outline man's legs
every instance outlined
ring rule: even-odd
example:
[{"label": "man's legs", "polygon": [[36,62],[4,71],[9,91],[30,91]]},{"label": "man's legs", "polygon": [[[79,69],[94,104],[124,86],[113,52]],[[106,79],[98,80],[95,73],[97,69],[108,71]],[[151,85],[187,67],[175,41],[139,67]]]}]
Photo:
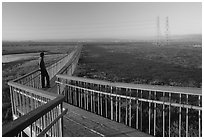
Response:
[{"label": "man's legs", "polygon": [[42,88],[45,88],[45,76],[41,71],[41,80]]},{"label": "man's legs", "polygon": [[46,70],[45,74],[47,85],[46,87],[50,87],[50,82],[48,72]]}]

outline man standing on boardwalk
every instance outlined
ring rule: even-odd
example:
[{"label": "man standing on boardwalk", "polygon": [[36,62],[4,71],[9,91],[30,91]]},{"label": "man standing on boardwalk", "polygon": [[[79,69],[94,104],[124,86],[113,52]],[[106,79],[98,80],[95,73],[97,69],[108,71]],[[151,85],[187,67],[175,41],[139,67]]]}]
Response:
[{"label": "man standing on boardwalk", "polygon": [[47,86],[46,87],[49,88],[50,88],[50,82],[48,73],[45,66],[44,59],[44,52],[41,52],[40,55],[40,61],[39,62],[41,74],[41,78],[42,88],[45,88],[45,78],[46,78]]}]

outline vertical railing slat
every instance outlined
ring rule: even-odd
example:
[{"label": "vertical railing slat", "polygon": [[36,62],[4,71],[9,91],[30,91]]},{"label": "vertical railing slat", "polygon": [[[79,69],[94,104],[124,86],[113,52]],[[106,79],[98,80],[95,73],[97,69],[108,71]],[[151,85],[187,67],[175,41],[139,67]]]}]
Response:
[{"label": "vertical railing slat", "polygon": [[[131,109],[133,108],[131,108],[132,102],[130,97],[129,102],[129,125],[131,128],[131,121],[132,113]],[[131,90],[129,88],[129,93],[130,95],[129,96],[131,97]]]},{"label": "vertical railing slat", "polygon": [[[151,132],[151,118],[150,120],[151,116],[151,103],[149,101],[149,135]],[[147,91],[149,92],[149,100],[151,100],[151,91]]]},{"label": "vertical railing slat", "polygon": [[[186,108],[186,137],[188,137],[188,108]],[[188,106],[188,93],[186,96],[186,103]]]},{"label": "vertical railing slat", "polygon": [[[101,109],[101,113],[100,113],[102,117],[103,113],[103,108],[102,110],[103,106],[103,102],[102,99],[103,101],[102,97],[103,99],[103,94],[100,94],[100,104],[101,108],[99,109]],[[100,91],[102,91],[102,86],[100,84]]]},{"label": "vertical railing slat", "polygon": [[[154,104],[154,137],[156,134],[156,106],[157,106],[155,102]],[[156,91],[154,91],[154,98],[156,101]]]},{"label": "vertical railing slat", "polygon": [[118,121],[118,99],[117,94],[118,96],[117,91],[118,88],[116,86],[116,90],[115,95],[116,93],[115,101],[116,105],[115,103],[116,113],[115,120]]},{"label": "vertical railing slat", "polygon": [[[98,115],[100,115],[100,93],[97,93],[98,98],[97,96],[98,100],[97,98],[98,105],[97,107],[98,109]],[[100,85],[98,85],[99,90],[100,92]]]},{"label": "vertical railing slat", "polygon": [[111,85],[111,87],[110,90],[111,88],[110,93],[111,105],[111,120],[113,120],[113,96],[112,98],[113,89]]},{"label": "vertical railing slat", "polygon": [[164,101],[165,97],[165,92],[162,92],[163,96],[163,106],[162,110],[163,114],[162,113],[163,121],[163,137],[165,137],[165,104],[164,106],[165,99]]},{"label": "vertical railing slat", "polygon": [[[199,137],[201,137],[201,110],[198,110],[198,117],[199,129],[198,128],[199,132]],[[201,96],[199,94],[198,99],[198,106],[201,106]]]},{"label": "vertical railing slat", "polygon": [[126,93],[125,97],[126,95],[125,102],[125,123],[127,126],[128,122],[128,108],[127,95],[127,88],[125,93]]},{"label": "vertical railing slat", "polygon": [[169,93],[169,137],[171,137],[171,93]]},{"label": "vertical railing slat", "polygon": [[139,110],[139,104],[138,100],[139,94],[139,90],[137,88],[137,92],[136,97],[137,95],[136,100],[136,129],[139,129],[139,123],[138,125],[139,117],[138,118],[139,114],[138,116]]},{"label": "vertical railing slat", "polygon": [[[105,109],[106,119],[108,116],[108,111],[107,108],[108,110],[107,102],[108,104],[107,100],[108,98],[106,93],[105,95]],[[107,90],[107,86],[105,86],[105,93]]]},{"label": "vertical railing slat", "polygon": [[[179,108],[179,137],[181,137],[181,105]],[[179,104],[181,104],[181,93],[179,93]]]}]

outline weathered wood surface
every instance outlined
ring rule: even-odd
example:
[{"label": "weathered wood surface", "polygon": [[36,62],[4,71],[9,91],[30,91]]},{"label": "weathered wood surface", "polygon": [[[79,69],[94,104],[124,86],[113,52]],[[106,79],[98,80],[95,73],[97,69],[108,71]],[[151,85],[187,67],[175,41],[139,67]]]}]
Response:
[{"label": "weathered wood surface", "polygon": [[63,126],[64,132],[64,136],[81,137],[94,137],[98,136],[99,137],[103,136],[108,137],[149,137],[151,136],[147,134],[137,130],[133,128],[131,128],[125,125],[108,119],[92,113],[81,109],[72,105],[65,103],[63,103],[63,107],[68,109],[68,111],[66,115],[64,115],[64,128]]}]

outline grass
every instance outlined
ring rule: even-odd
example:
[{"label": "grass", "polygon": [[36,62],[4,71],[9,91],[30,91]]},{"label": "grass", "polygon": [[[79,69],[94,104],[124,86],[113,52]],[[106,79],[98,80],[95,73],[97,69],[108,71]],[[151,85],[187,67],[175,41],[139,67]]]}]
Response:
[{"label": "grass", "polygon": [[[156,47],[149,43],[136,43],[134,44],[88,44],[83,48],[82,53],[77,70],[75,72],[76,76],[92,78],[95,79],[106,80],[114,82],[121,82],[142,84],[163,85],[186,87],[194,87],[201,88],[202,84],[202,54],[201,49],[186,47],[181,46],[178,44],[174,46],[162,47]],[[198,111],[190,110],[189,113],[189,129],[190,131],[188,136],[198,136]],[[179,111],[178,108],[171,108],[171,136],[178,136],[178,115]],[[156,136],[162,136],[162,118],[162,107],[157,109]],[[143,117],[143,127],[142,131],[148,133],[148,120],[144,120],[149,118],[148,115],[148,103],[143,103],[143,109],[144,109],[142,113]],[[185,120],[186,111],[182,110],[182,126],[181,135],[186,137]],[[198,103],[197,98],[189,97],[189,103]],[[180,97],[176,94],[172,100],[170,101],[176,101]],[[166,124],[165,131],[165,135],[168,136],[168,127]],[[125,108],[122,114],[122,119],[124,123]],[[153,122],[153,114],[151,111],[151,125]],[[132,121],[134,126],[135,120],[133,117]],[[169,99],[156,96],[160,99]],[[168,116],[165,116],[166,121],[168,121]],[[134,108],[131,112],[135,113]],[[168,110],[168,106],[164,108]],[[153,132],[151,129],[151,135]]]},{"label": "grass", "polygon": [[93,78],[111,81],[116,82],[137,83],[142,84],[165,85],[173,86],[190,87],[201,87],[202,81],[202,76],[201,62],[202,64],[201,55],[201,49],[169,47],[165,48],[158,47],[154,47],[147,43],[147,47],[145,44],[119,45],[100,45],[102,44],[87,45],[83,48],[82,55],[79,61],[78,71],[76,71],[76,75],[83,77]]}]

